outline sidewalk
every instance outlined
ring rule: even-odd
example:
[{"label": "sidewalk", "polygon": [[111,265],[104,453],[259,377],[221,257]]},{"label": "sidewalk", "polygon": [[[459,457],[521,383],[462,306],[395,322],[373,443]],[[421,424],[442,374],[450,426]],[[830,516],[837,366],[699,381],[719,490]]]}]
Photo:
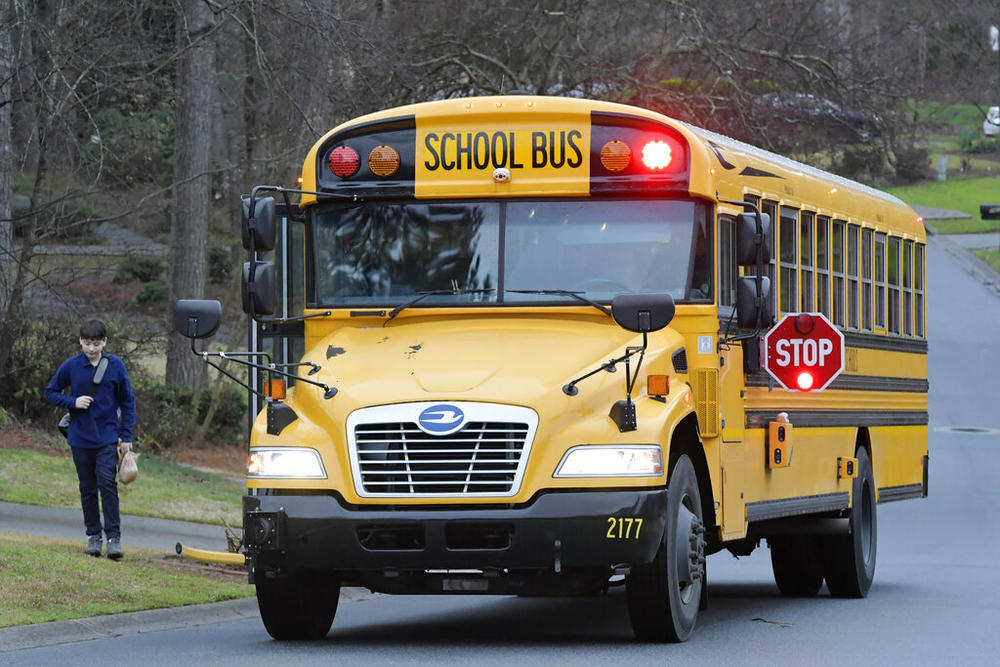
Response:
[{"label": "sidewalk", "polygon": [[[142,611],[65,621],[0,628],[0,653],[39,647],[234,621],[258,617],[256,598],[250,597],[231,601]],[[129,547],[142,547],[174,554],[177,541],[192,547],[220,551],[227,551],[225,527],[219,526],[122,514],[122,540],[127,559]],[[0,531],[41,536],[79,542],[82,550],[86,540],[80,509],[65,509],[19,504],[0,501]],[[366,589],[344,588],[341,593],[340,603],[355,602],[372,598]]]}]

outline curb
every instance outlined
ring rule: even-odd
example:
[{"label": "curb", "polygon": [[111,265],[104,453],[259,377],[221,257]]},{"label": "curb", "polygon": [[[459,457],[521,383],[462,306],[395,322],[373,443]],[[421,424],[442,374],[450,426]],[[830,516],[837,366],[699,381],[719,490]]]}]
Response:
[{"label": "curb", "polygon": [[[249,597],[228,601],[196,605],[148,610],[64,621],[0,628],[0,653],[72,643],[134,635],[250,619],[260,619],[255,597]],[[365,589],[357,588],[345,588],[341,590],[340,604],[364,601],[375,597]]]},{"label": "curb", "polygon": [[932,242],[956,259],[961,267],[983,285],[994,292],[1000,294],[1000,275],[988,263],[981,259],[972,252],[960,246],[950,239],[948,235],[937,234],[928,238],[928,243]]}]

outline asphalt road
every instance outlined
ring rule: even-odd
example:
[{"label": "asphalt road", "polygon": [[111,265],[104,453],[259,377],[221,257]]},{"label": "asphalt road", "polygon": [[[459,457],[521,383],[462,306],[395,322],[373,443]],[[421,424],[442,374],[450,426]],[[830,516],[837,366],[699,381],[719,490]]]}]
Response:
[{"label": "asphalt road", "polygon": [[270,640],[249,602],[215,606],[217,617],[201,624],[161,621],[159,627],[133,615],[103,618],[104,638],[0,653],[1,664],[103,664],[136,660],[153,664],[211,663],[216,665],[275,664],[427,664],[544,662],[548,664],[650,664],[666,661],[752,665],[933,664],[996,665],[1000,619],[1000,537],[997,518],[1000,514],[1000,336],[1000,294],[969,256],[939,236],[929,248],[930,495],[927,499],[879,505],[878,565],[873,589],[865,600],[834,600],[824,594],[810,599],[782,598],[773,583],[766,547],[739,561],[723,551],[708,560],[709,602],[692,639],[683,645],[647,645],[634,642],[620,590],[600,598],[560,599],[363,596],[349,597],[341,607],[330,635],[321,642],[278,643]]}]

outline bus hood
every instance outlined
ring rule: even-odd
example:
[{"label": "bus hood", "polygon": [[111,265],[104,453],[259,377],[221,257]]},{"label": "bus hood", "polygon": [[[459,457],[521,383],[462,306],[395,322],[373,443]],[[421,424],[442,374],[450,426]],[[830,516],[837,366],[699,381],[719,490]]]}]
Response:
[{"label": "bus hood", "polygon": [[[512,318],[508,316],[405,321],[392,323],[389,327],[367,328],[344,327],[327,336],[306,359],[324,367],[314,378],[339,389],[333,401],[350,409],[372,405],[421,400],[475,400],[531,405],[554,392],[561,392],[563,386],[614,357],[622,355],[627,345],[641,345],[641,336],[618,327],[609,317],[565,318],[530,316]],[[611,383],[615,393],[624,397],[624,364],[619,364],[618,373],[601,372],[581,382],[580,391],[584,394]],[[665,350],[672,350],[683,344],[682,336],[669,328],[650,336],[647,363]]]}]

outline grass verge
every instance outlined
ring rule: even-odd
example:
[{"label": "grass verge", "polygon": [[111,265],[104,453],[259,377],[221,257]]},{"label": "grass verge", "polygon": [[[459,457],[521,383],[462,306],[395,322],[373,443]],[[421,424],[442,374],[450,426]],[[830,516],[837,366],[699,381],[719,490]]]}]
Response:
[{"label": "grass verge", "polygon": [[160,560],[157,551],[129,548],[124,559],[119,562],[83,555],[82,545],[39,537],[0,532],[0,627],[66,620],[118,613],[229,600],[253,595],[253,587],[241,582],[238,577],[221,573],[188,571]]},{"label": "grass verge", "polygon": [[964,211],[969,214],[970,218],[961,220],[932,220],[933,225],[938,232],[943,234],[984,232],[1000,230],[1000,221],[983,221],[979,214],[979,204],[1000,203],[1000,179],[994,177],[923,183],[916,185],[887,190],[910,205],[919,205]]},{"label": "grass verge", "polygon": [[[151,455],[140,455],[139,460],[139,477],[128,486],[119,484],[121,511],[127,514],[236,526],[241,524],[241,499],[245,489],[245,483],[173,463]],[[80,503],[77,475],[67,447],[66,456],[31,450],[0,448],[0,501],[79,509]]]},{"label": "grass verge", "polygon": [[1000,250],[986,249],[978,249],[973,250],[974,254],[985,261],[996,271],[1000,274]]}]

